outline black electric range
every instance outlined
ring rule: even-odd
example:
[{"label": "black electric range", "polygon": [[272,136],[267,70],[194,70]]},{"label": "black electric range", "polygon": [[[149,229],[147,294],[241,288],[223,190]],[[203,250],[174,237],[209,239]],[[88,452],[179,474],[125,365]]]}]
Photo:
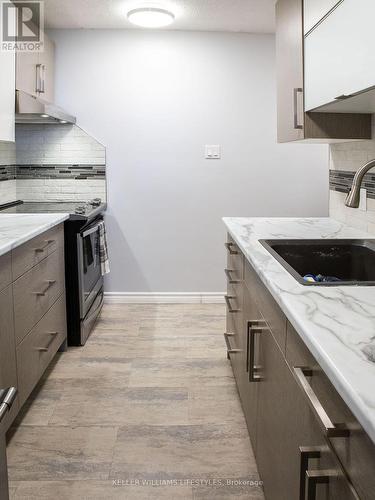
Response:
[{"label": "black electric range", "polygon": [[92,329],[104,303],[103,279],[99,255],[99,228],[103,221],[103,213],[107,206],[99,199],[95,199],[89,202],[26,202],[18,201],[0,206],[0,213],[36,214],[41,213],[70,213],[70,218],[64,222],[65,248],[65,266],[66,300],[68,345],[73,346],[84,345]]}]

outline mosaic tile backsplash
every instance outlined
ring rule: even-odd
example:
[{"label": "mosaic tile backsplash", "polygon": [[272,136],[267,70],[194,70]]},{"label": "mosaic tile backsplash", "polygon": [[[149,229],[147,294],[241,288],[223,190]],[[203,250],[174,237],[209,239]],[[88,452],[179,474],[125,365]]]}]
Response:
[{"label": "mosaic tile backsplash", "polygon": [[68,125],[64,126],[56,125],[16,125],[16,144],[0,145],[0,203],[6,203],[20,199],[24,201],[87,201],[93,198],[100,198],[106,201],[106,154],[105,147],[77,126]]},{"label": "mosaic tile backsplash", "polygon": [[[348,193],[351,187],[355,172],[349,171],[330,170],[330,174],[329,179],[330,190],[339,192],[344,193]],[[364,177],[362,185],[367,191],[367,198],[375,199],[375,173],[367,173]]]}]

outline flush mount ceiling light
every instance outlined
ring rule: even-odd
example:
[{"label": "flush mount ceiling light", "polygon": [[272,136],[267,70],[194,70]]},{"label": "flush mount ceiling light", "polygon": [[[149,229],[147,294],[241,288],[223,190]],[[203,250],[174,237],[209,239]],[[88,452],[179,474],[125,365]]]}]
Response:
[{"label": "flush mount ceiling light", "polygon": [[147,28],[157,28],[167,26],[171,24],[175,20],[175,16],[172,12],[165,9],[150,7],[140,8],[134,9],[128,12],[127,17],[130,22],[135,25]]}]

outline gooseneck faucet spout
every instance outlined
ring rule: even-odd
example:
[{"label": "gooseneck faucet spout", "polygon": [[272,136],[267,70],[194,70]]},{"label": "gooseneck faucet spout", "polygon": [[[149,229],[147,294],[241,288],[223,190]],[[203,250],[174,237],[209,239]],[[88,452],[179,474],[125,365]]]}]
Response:
[{"label": "gooseneck faucet spout", "polygon": [[354,177],[351,189],[348,194],[345,201],[345,206],[353,208],[358,208],[360,201],[360,191],[364,175],[372,168],[375,167],[375,158],[361,167],[356,173]]}]

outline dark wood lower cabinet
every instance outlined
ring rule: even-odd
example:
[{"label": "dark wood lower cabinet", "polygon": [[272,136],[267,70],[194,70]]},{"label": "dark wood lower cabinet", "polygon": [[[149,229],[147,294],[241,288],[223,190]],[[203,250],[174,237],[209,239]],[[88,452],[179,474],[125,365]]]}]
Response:
[{"label": "dark wood lower cabinet", "polygon": [[[329,436],[330,431],[325,427],[327,423],[318,407],[322,403],[323,412],[328,409],[327,418],[335,414],[319,388],[317,375],[319,367],[313,358],[306,355],[307,347],[303,352],[296,340],[297,333],[293,331],[277,304],[269,294],[266,303],[260,299],[265,295],[258,287],[263,286],[245,261],[244,280],[238,280],[236,284],[228,283],[228,296],[232,297],[227,305],[227,330],[226,335],[228,351],[254,451],[267,500],[354,500],[375,498],[374,490],[370,487],[373,482],[369,466],[364,467],[361,495],[357,494],[358,486],[352,479],[349,459],[343,460],[343,455],[339,451],[345,445],[349,448],[354,438],[345,426],[347,412],[340,421],[339,434],[344,429],[343,435],[336,437]],[[267,318],[279,318],[275,335]],[[241,266],[243,261],[236,255],[237,267]],[[356,456],[360,459],[360,449],[356,449]],[[300,370],[310,365],[312,370]],[[275,307],[275,314],[269,311],[271,307]],[[366,448],[364,457],[370,456]],[[242,274],[237,270],[237,277]]]}]

